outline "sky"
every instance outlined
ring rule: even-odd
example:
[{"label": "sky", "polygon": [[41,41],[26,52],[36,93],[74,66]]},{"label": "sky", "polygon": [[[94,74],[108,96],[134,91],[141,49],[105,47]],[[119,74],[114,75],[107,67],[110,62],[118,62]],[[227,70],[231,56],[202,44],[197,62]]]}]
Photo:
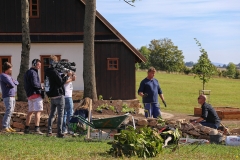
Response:
[{"label": "sky", "polygon": [[97,0],[97,10],[122,34],[134,47],[138,49],[142,46],[148,46],[151,40],[156,39],[158,40],[166,38],[171,39],[175,46],[183,52],[185,63],[190,61],[197,62],[201,54],[194,38],[197,38],[201,44],[203,49],[207,51],[209,58],[212,62],[226,64],[232,62],[236,64],[240,63],[240,0],[138,0],[134,3],[135,7],[130,6],[122,0]]}]

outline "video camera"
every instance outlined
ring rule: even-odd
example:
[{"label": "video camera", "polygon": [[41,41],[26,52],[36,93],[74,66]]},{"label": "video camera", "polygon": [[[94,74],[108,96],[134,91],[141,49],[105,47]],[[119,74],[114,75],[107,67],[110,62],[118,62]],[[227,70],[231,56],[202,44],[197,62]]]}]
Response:
[{"label": "video camera", "polygon": [[63,59],[57,62],[53,62],[52,65],[58,72],[62,73],[66,73],[70,71],[70,70],[74,72],[76,72],[76,67],[74,66],[76,66],[75,62],[68,62],[67,60]]}]

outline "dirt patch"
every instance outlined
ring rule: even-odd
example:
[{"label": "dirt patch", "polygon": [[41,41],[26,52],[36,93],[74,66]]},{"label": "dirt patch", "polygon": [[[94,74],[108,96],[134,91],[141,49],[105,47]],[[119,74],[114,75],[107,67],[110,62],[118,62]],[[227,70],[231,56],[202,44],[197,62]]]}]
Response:
[{"label": "dirt patch", "polygon": [[[107,115],[111,116],[113,115],[117,116],[118,115],[122,115],[126,113],[120,111],[123,109],[119,106],[115,106],[115,108],[118,112],[117,114],[115,111],[108,109],[102,109],[102,113],[101,113],[97,111],[96,110],[99,105],[99,103],[95,102],[94,104],[93,102],[92,115],[98,115],[98,117],[102,115]],[[28,113],[28,103],[26,102],[20,101],[16,101],[14,112]],[[42,114],[50,114],[50,103],[45,101],[43,106],[43,110]],[[0,112],[5,112],[5,109],[4,104],[1,100],[0,105]],[[74,111],[79,105],[79,100],[74,100]],[[132,114],[136,116],[143,117],[143,115],[142,114],[132,113]]]}]

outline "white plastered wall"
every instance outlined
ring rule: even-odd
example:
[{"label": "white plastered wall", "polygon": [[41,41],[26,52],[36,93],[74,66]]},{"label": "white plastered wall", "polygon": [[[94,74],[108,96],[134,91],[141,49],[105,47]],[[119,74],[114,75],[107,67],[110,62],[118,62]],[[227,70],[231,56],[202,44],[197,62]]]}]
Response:
[{"label": "white plastered wall", "polygon": [[[33,59],[38,58],[36,59],[40,59],[40,55],[61,55],[61,59],[68,59],[70,63],[71,62],[75,62],[77,70],[76,71],[77,79],[74,83],[73,81],[74,90],[82,90],[84,89],[83,78],[83,43],[33,43],[31,44],[30,55],[30,63],[29,61],[30,66],[28,67],[31,67],[31,63]],[[0,56],[11,56],[11,62],[13,65],[12,78],[17,79],[20,67],[21,53],[22,49],[21,47],[21,43],[0,43]],[[39,71],[39,75],[41,76],[41,74]]]}]

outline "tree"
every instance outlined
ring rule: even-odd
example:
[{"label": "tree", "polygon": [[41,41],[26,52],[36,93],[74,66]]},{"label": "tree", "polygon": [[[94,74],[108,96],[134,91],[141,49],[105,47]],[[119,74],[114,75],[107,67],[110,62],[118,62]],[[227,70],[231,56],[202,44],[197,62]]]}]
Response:
[{"label": "tree", "polygon": [[27,0],[21,0],[21,8],[22,26],[22,44],[21,61],[19,74],[17,78],[19,82],[19,84],[17,88],[17,94],[18,100],[22,101],[26,101],[27,99],[24,88],[24,75],[27,70],[28,70],[29,64],[30,45],[31,41],[30,42],[29,29],[29,1]]},{"label": "tree", "polygon": [[161,70],[169,72],[179,72],[183,70],[184,68],[184,60],[183,62],[184,57],[182,51],[178,49],[178,47],[174,45],[171,39],[165,38],[164,39],[156,40],[152,40],[150,44],[149,45],[149,49],[151,53],[150,52],[149,60],[152,66],[154,66],[157,70]]},{"label": "tree", "polygon": [[200,42],[195,38],[193,39],[197,42],[196,43],[200,48],[200,52],[202,53],[200,57],[199,58],[198,62],[194,65],[192,69],[193,73],[197,74],[196,75],[194,78],[197,76],[200,77],[198,78],[202,81],[203,87],[203,91],[205,88],[205,84],[209,82],[209,81],[212,77],[214,74],[216,70],[216,67],[213,65],[208,57],[208,56],[207,52],[203,49]]},{"label": "tree", "polygon": [[[96,0],[86,0],[85,3],[85,11],[84,30],[84,39],[83,44],[84,42],[83,61],[83,70],[84,90],[84,97],[88,97],[94,100],[97,100],[96,82],[95,75],[95,69],[94,50],[94,46],[95,26],[96,6]],[[131,5],[131,2],[133,2],[136,0],[128,0],[130,1],[123,0],[127,3]]]},{"label": "tree", "polygon": [[234,63],[230,62],[227,67],[226,76],[230,78],[235,78],[236,70],[236,65]]},{"label": "tree", "polygon": [[95,26],[96,6],[96,0],[86,0],[85,11],[84,30],[84,42],[83,61],[83,70],[84,90],[84,97],[88,97],[94,99],[92,100],[97,100],[96,82],[95,75],[95,69],[94,50],[94,46]]},{"label": "tree", "polygon": [[139,63],[140,70],[141,69],[148,69],[150,66],[149,57],[151,52],[150,51],[146,46],[142,46],[139,50],[140,53],[147,59],[146,63]]}]

